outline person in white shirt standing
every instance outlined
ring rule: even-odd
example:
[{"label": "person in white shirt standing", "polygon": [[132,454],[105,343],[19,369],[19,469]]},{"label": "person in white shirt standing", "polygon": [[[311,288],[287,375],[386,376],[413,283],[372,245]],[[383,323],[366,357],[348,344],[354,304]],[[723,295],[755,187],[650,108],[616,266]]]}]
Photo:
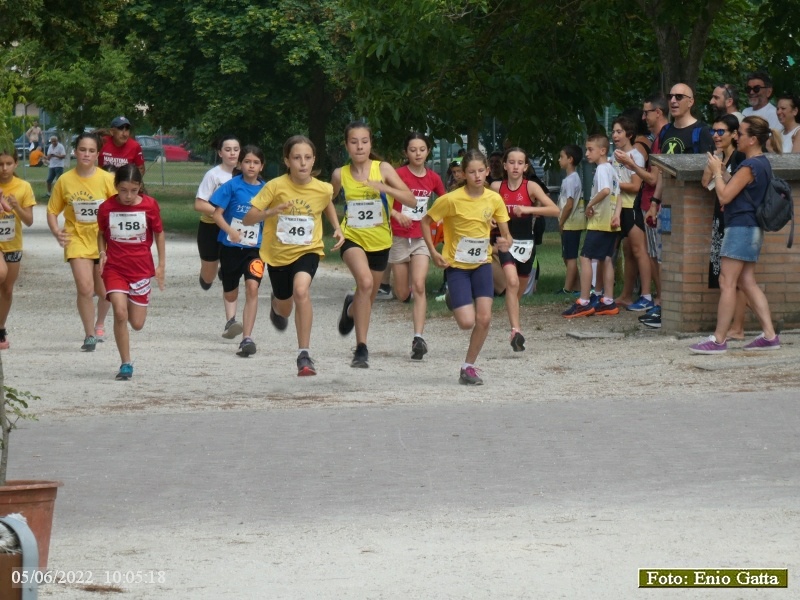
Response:
[{"label": "person in white shirt standing", "polygon": [[745,117],[752,116],[759,116],[765,119],[769,123],[770,129],[782,130],[782,126],[777,116],[776,107],[768,101],[773,94],[773,84],[769,75],[763,71],[759,71],[748,74],[745,90],[750,106],[744,109],[742,113]]},{"label": "person in white shirt standing", "polygon": [[50,139],[50,143],[47,148],[46,152],[49,168],[48,177],[46,182],[47,188],[47,195],[49,198],[53,184],[63,173],[66,154],[65,147],[59,141],[58,137],[54,135]]}]

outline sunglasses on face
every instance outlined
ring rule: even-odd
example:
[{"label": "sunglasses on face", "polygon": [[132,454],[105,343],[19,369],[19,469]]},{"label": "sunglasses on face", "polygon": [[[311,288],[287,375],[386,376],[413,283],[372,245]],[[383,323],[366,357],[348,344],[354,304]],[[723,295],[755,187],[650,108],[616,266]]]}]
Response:
[{"label": "sunglasses on face", "polygon": [[713,135],[714,135],[722,137],[725,133],[729,133],[730,132],[726,129],[721,128],[719,129],[711,129],[710,131],[713,137]]},{"label": "sunglasses on face", "polygon": [[675,100],[679,102],[683,100],[685,98],[690,98],[692,97],[684,94],[668,94],[668,98],[670,99],[674,98]]},{"label": "sunglasses on face", "polygon": [[748,94],[751,93],[758,94],[763,88],[764,90],[766,86],[759,85],[755,85],[753,86],[747,86],[746,85],[745,90]]}]

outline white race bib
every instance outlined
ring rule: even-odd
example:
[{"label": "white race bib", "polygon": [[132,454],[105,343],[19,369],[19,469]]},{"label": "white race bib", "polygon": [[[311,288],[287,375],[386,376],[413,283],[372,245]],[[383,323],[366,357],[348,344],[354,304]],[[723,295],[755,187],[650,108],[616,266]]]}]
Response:
[{"label": "white race bib", "polygon": [[281,242],[288,245],[310,245],[313,239],[314,223],[314,218],[310,216],[301,216],[279,215],[277,225],[276,235]]},{"label": "white race bib", "polygon": [[483,263],[487,262],[487,252],[489,245],[489,238],[472,238],[462,237],[457,244],[455,255],[455,261],[463,263]]},{"label": "white race bib", "polygon": [[228,234],[227,240],[231,242],[246,246],[256,246],[259,240],[260,226],[260,222],[252,225],[244,225],[241,219],[235,217],[232,218],[231,227],[240,233],[240,238],[239,242],[234,242]]},{"label": "white race bib", "polygon": [[109,226],[110,238],[115,241],[122,242],[140,242],[145,240],[147,230],[146,213],[143,211],[110,212],[109,216]]},{"label": "white race bib", "polygon": [[369,228],[379,226],[383,224],[383,211],[382,202],[380,199],[374,200],[347,201],[347,226],[354,228]]},{"label": "white race bib", "polygon": [[102,204],[103,200],[95,200],[93,201],[77,201],[72,203],[76,221],[82,223],[97,223],[97,216],[100,204]]},{"label": "white race bib", "polygon": [[16,236],[16,232],[15,228],[16,224],[15,216],[11,215],[9,216],[0,217],[0,242],[6,242],[14,240]]},{"label": "white race bib", "polygon": [[533,253],[534,247],[534,240],[515,240],[509,251],[517,262],[524,263],[530,259]]},{"label": "white race bib", "polygon": [[401,213],[406,215],[411,218],[412,221],[421,221],[427,212],[428,197],[416,197],[417,204],[414,208],[406,205],[402,205]]}]

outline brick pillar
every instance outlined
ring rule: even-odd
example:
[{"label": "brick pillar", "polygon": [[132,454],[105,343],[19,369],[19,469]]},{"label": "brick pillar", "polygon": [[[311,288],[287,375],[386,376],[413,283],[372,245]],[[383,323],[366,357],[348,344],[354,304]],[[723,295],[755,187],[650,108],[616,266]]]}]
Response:
[{"label": "brick pillar", "polygon": [[[706,156],[687,155],[651,156],[653,163],[661,168],[664,175],[664,188],[662,192],[662,207],[669,216],[669,230],[663,233],[662,292],[662,331],[667,333],[711,331],[715,328],[719,290],[708,289],[708,278],[711,231],[715,193],[702,187],[700,181],[706,162]],[[784,328],[800,328],[800,239],[791,250],[786,248],[789,226],[778,232],[766,233],[760,257],[756,267],[756,279],[766,294],[775,325]],[[787,180],[792,186],[796,214],[800,216],[800,154],[781,156],[769,156],[774,174]],[[758,323],[749,309],[745,327],[758,329]]]}]

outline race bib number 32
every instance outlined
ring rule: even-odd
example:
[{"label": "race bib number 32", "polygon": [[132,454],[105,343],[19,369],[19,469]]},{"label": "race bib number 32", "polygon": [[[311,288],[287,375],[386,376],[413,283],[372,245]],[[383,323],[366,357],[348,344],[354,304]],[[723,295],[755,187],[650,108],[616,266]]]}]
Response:
[{"label": "race bib number 32", "polygon": [[359,201],[347,201],[347,226],[354,228],[367,228],[379,226],[383,224],[383,209],[381,200],[363,200]]}]

